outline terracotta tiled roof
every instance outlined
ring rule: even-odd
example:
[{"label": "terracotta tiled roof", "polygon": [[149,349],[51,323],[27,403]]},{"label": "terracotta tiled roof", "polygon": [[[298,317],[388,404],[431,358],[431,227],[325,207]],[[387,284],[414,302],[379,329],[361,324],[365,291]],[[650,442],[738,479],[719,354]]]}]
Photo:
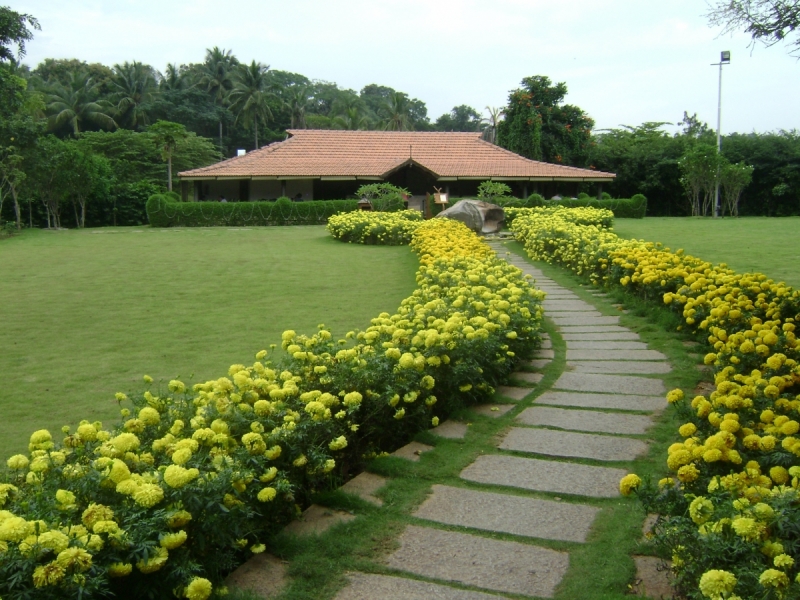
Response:
[{"label": "terracotta tiled roof", "polygon": [[254,177],[280,178],[285,177],[361,177],[382,178],[411,161],[441,178],[511,178],[611,180],[615,174],[530,160],[482,140],[480,133],[432,132],[348,131],[344,130],[289,130],[289,139],[207,167],[181,172],[180,177],[196,178],[237,177],[245,178]]}]

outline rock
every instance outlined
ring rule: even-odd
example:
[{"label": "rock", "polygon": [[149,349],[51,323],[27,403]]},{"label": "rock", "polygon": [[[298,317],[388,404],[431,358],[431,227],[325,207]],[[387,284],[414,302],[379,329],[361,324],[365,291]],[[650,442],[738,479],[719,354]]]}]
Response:
[{"label": "rock", "polygon": [[460,201],[453,206],[436,215],[436,218],[449,218],[463,222],[469,228],[478,233],[495,233],[501,230],[505,218],[503,208],[493,204],[481,201],[468,199]]}]

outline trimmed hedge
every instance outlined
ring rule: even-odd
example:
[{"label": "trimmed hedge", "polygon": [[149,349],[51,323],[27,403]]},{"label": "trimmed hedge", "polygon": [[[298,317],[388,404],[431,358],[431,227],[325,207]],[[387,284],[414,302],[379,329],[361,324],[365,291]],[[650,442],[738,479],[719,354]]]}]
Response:
[{"label": "trimmed hedge", "polygon": [[281,198],[274,202],[259,201],[255,202],[176,202],[177,194],[154,194],[148,199],[146,207],[149,223],[154,227],[252,226],[289,225],[314,225],[327,223],[328,218],[336,214],[358,210],[358,203],[354,200],[343,200],[294,202],[287,198]]},{"label": "trimmed hedge", "polygon": [[629,199],[601,199],[599,200],[595,197],[588,197],[575,199],[567,198],[551,201],[545,201],[543,206],[563,206],[569,208],[579,208],[584,207],[599,208],[611,210],[616,218],[644,218],[647,208],[647,200],[645,196],[641,194],[637,194]]}]

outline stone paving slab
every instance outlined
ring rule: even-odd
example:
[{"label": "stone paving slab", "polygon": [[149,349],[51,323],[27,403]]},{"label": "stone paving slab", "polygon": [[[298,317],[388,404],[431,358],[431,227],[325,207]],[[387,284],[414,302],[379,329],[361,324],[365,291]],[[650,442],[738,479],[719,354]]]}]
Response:
[{"label": "stone paving slab", "polygon": [[572,349],[568,347],[566,354],[567,360],[666,360],[666,356],[661,352],[654,350],[612,350]]},{"label": "stone paving slab", "polygon": [[513,400],[522,400],[533,391],[531,388],[527,388],[511,386],[498,386],[496,392],[500,395]]},{"label": "stone paving slab", "polygon": [[618,413],[611,413],[576,409],[574,410],[542,406],[535,406],[524,409],[516,418],[522,424],[553,427],[570,430],[617,434],[642,435],[654,424],[649,416]]},{"label": "stone paving slab", "polygon": [[590,303],[580,300],[574,301],[576,300],[552,300],[548,298],[542,303],[546,311],[555,311],[559,312],[570,311],[588,311],[586,310],[596,311],[596,308]]},{"label": "stone paving slab", "polygon": [[334,525],[356,519],[355,515],[349,513],[320,506],[312,503],[303,513],[300,519],[293,521],[283,529],[285,532],[297,535],[321,534]]},{"label": "stone paving slab", "polygon": [[579,325],[573,326],[567,325],[563,325],[559,328],[561,335],[574,333],[578,334],[595,333],[628,333],[631,331],[628,328],[617,325]]},{"label": "stone paving slab", "polygon": [[538,358],[542,358],[553,359],[554,357],[554,350],[551,348],[542,348],[535,352],[534,356]]},{"label": "stone paving slab", "polygon": [[584,320],[589,319],[603,318],[605,316],[595,308],[590,306],[588,309],[579,311],[553,311],[545,307],[545,312],[551,319],[558,320],[573,319],[572,318]]},{"label": "stone paving slab", "polygon": [[548,337],[543,336],[542,335],[540,348],[545,349],[552,349],[552,340]]},{"label": "stone paving slab", "polygon": [[665,396],[666,390],[663,380],[632,376],[600,374],[586,374],[570,372],[564,372],[554,384],[554,389],[563,389],[575,391],[655,396]]},{"label": "stone paving slab", "polygon": [[557,314],[551,314],[547,316],[557,325],[564,326],[574,325],[572,326],[584,325],[588,326],[611,325],[619,323],[619,316],[600,316],[588,315],[584,313],[576,313],[570,315],[560,316]]},{"label": "stone paving slab", "polygon": [[504,600],[500,596],[450,587],[433,583],[400,577],[373,574],[353,573],[346,573],[349,582],[348,586],[341,590],[334,600],[379,600],[383,599],[402,600]]},{"label": "stone paving slab", "polygon": [[413,461],[419,461],[421,453],[435,449],[431,446],[412,441],[394,452],[391,455]]},{"label": "stone paving slab", "polygon": [[514,405],[506,404],[485,404],[471,407],[471,410],[481,415],[496,418],[502,416],[514,407]]},{"label": "stone paving slab", "polygon": [[468,428],[466,423],[449,420],[429,430],[432,434],[440,437],[452,439],[461,439],[465,437]]},{"label": "stone paving slab", "polygon": [[569,554],[520,543],[497,540],[460,533],[413,526],[408,526],[399,539],[401,547],[386,560],[389,567],[444,581],[451,581],[495,591],[532,596],[552,597],[558,584],[566,573],[569,563]]},{"label": "stone paving slab", "polygon": [[536,404],[544,404],[558,406],[570,406],[582,408],[595,408],[621,410],[655,412],[663,410],[666,405],[666,401],[663,396],[631,395],[586,393],[574,392],[548,391],[537,398]]},{"label": "stone paving slab", "polygon": [[567,348],[574,349],[614,350],[647,350],[647,344],[639,341],[623,341],[587,340],[569,340],[567,344]]},{"label": "stone paving slab", "polygon": [[387,479],[378,475],[364,471],[343,485],[340,489],[347,493],[353,494],[369,502],[378,506],[383,506],[383,501],[379,498],[373,494],[387,483]]},{"label": "stone paving slab", "polygon": [[626,340],[639,340],[640,338],[637,333],[623,330],[619,332],[580,333],[562,333],[561,336],[566,341],[603,341]]},{"label": "stone paving slab", "polygon": [[534,359],[529,361],[524,361],[522,364],[531,368],[538,369],[543,369],[553,361],[550,359]]},{"label": "stone paving slab", "polygon": [[537,384],[541,381],[543,377],[543,373],[519,372],[515,372],[510,375],[511,378],[533,385]]},{"label": "stone paving slab", "polygon": [[523,428],[512,428],[506,435],[498,447],[505,450],[534,453],[550,456],[586,458],[602,461],[622,461],[633,460],[647,451],[648,445],[640,440],[620,437],[568,432],[545,429]]},{"label": "stone paving slab", "polygon": [[459,488],[441,485],[432,485],[432,493],[412,515],[416,517],[446,524],[529,537],[581,543],[585,542],[592,524],[600,509],[590,506]]},{"label": "stone paving slab", "polygon": [[501,455],[483,455],[462,471],[460,477],[468,481],[526,489],[536,491],[606,498],[619,496],[619,480],[627,474],[627,470],[613,468]]},{"label": "stone paving slab", "polygon": [[227,577],[224,584],[233,589],[249,591],[263,598],[272,598],[278,595],[287,584],[287,566],[281,559],[266,553],[262,553],[254,555]]},{"label": "stone paving slab", "polygon": [[601,361],[569,361],[566,366],[567,370],[578,373],[596,373],[619,374],[663,374],[671,372],[671,368],[669,363],[657,361],[620,361],[605,360]]}]

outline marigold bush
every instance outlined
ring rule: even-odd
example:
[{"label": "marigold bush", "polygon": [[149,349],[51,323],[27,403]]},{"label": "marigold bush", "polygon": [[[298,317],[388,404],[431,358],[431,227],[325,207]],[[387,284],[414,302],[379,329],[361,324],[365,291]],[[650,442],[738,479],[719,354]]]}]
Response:
[{"label": "marigold bush", "polygon": [[797,561],[800,556],[800,376],[800,346],[795,333],[800,311],[800,293],[761,274],[738,274],[723,264],[716,265],[643,241],[621,239],[603,227],[578,224],[555,215],[520,215],[512,227],[532,258],[560,264],[602,286],[619,286],[645,299],[665,306],[681,315],[687,330],[710,345],[704,362],[714,368],[716,388],[710,395],[686,398],[681,390],[672,390],[666,398],[683,420],[665,463],[672,475],[653,485],[640,485],[630,479],[621,481],[622,492],[636,492],[647,509],[664,517],[656,528],[655,542],[670,552],[680,588],[689,598],[800,598],[800,577]]},{"label": "marigold bush", "polygon": [[225,575],[250,554],[264,551],[270,535],[291,519],[314,491],[340,483],[368,459],[405,443],[414,432],[434,426],[455,407],[487,398],[509,374],[518,358],[530,355],[538,344],[542,293],[533,289],[519,270],[496,257],[493,251],[461,223],[439,219],[419,224],[410,245],[420,258],[416,289],[393,314],[381,313],[367,328],[335,341],[324,327],[310,337],[288,330],[281,336],[282,358],[272,360],[264,349],[251,364],[233,364],[225,376],[191,386],[177,380],[130,398],[118,392],[123,422],[112,428],[83,420],[74,431],[65,427],[60,440],[44,429],[31,434],[28,452],[11,457],[0,481],[0,597],[34,599],[124,597],[181,597],[200,600],[225,591],[220,585]]},{"label": "marigold bush", "polygon": [[383,245],[404,245],[409,244],[415,231],[422,221],[422,214],[415,210],[404,210],[397,212],[383,212],[361,211],[339,214],[329,218],[327,228],[333,237],[346,242]]}]

